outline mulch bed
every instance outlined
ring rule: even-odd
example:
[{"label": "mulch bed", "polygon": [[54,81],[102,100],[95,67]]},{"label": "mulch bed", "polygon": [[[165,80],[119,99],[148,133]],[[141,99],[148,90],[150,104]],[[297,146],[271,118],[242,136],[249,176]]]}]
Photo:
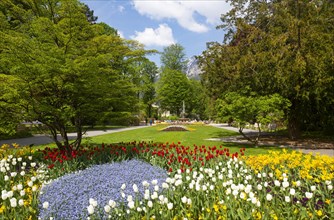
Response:
[{"label": "mulch bed", "polygon": [[292,140],[287,137],[281,136],[265,136],[260,138],[260,144],[266,145],[287,146],[294,148],[313,149],[334,149],[334,141],[317,139],[312,139],[306,138],[304,139]]},{"label": "mulch bed", "polygon": [[163,131],[189,131],[186,127],[178,125],[171,125],[173,126],[168,126],[168,127],[162,130]]}]

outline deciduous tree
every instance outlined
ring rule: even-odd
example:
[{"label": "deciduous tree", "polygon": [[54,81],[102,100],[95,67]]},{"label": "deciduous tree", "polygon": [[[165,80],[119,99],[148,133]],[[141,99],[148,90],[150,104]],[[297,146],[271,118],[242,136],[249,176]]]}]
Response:
[{"label": "deciduous tree", "polygon": [[[129,113],[137,100],[135,91],[127,67],[134,60],[145,55],[145,51],[134,47],[133,43],[122,39],[105,25],[91,24],[85,13],[88,9],[76,0],[23,1],[5,1],[0,2],[1,35],[0,44],[1,52],[0,66],[1,74],[13,77],[20,85],[17,96],[27,104],[24,110],[26,114],[26,120],[38,120],[48,127],[59,148],[64,146],[68,151],[72,143],[76,147],[80,146],[83,133],[83,125],[88,124],[117,112]],[[73,125],[76,129],[77,137],[71,144],[68,135],[68,127]],[[56,136],[60,133],[63,143]]]}]

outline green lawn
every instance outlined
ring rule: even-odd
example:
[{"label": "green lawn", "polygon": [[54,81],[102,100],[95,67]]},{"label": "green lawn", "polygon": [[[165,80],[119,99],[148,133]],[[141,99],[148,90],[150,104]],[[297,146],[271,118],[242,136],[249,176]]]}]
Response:
[{"label": "green lawn", "polygon": [[232,143],[226,143],[219,141],[209,141],[205,139],[214,138],[225,137],[239,134],[236,132],[230,131],[219,128],[208,126],[197,125],[187,126],[191,131],[165,132],[160,130],[168,125],[158,125],[145,128],[128,131],[120,132],[87,138],[83,139],[83,144],[98,145],[102,143],[109,144],[109,143],[130,142],[135,141],[158,142],[167,143],[165,142],[173,143],[181,142],[182,145],[187,146],[199,145],[214,146],[221,146],[230,148],[231,152],[237,152],[240,148],[245,147],[246,149],[246,155],[251,155],[258,154],[267,153],[268,150],[277,150],[280,148],[272,147],[256,147],[249,145],[240,144]]}]

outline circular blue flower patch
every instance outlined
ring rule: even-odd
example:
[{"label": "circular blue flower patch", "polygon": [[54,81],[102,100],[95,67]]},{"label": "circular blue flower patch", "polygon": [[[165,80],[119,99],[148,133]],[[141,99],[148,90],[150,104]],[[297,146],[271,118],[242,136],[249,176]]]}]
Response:
[{"label": "circular blue flower patch", "polygon": [[[137,185],[139,190],[139,196],[143,196],[144,190],[142,183],[145,180],[149,182],[153,180],[157,180],[160,186],[167,178],[167,172],[161,168],[153,166],[145,162],[137,160],[129,160],[110,164],[96,165],[79,172],[68,174],[55,180],[50,184],[43,187],[39,200],[40,213],[39,216],[42,219],[49,219],[51,216],[54,219],[87,219],[88,214],[87,210],[87,206],[89,206],[89,199],[92,198],[96,200],[100,209],[107,205],[109,200],[113,200],[117,202],[125,201],[121,196],[121,187],[124,183],[127,187],[122,191],[127,195],[137,196],[132,187],[134,183]],[[43,203],[48,201],[49,205],[48,209],[43,209]]]}]

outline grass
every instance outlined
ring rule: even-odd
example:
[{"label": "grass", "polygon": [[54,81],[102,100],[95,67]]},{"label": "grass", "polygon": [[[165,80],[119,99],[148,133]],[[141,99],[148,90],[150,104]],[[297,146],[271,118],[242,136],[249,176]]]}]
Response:
[{"label": "grass", "polygon": [[113,143],[126,142],[139,141],[169,143],[175,142],[173,143],[181,142],[182,145],[187,146],[194,146],[195,143],[198,146],[204,145],[207,146],[221,146],[230,148],[231,152],[238,152],[240,148],[246,147],[246,155],[266,154],[270,150],[281,150],[277,147],[267,146],[256,147],[251,145],[240,144],[236,143],[227,143],[220,141],[210,141],[205,139],[214,138],[218,138],[230,136],[239,135],[239,133],[218,128],[210,126],[198,126],[194,125],[186,126],[190,131],[160,131],[168,125],[158,125],[145,128],[109,134],[87,138],[83,139],[83,144],[98,145],[102,143],[107,143],[105,144]]},{"label": "grass", "polygon": [[[170,143],[175,142],[173,143],[181,142],[182,145],[187,146],[195,146],[193,145],[202,146],[202,145],[209,146],[221,146],[229,148],[231,153],[239,152],[240,148],[246,148],[246,155],[250,155],[267,154],[269,150],[281,150],[281,148],[272,146],[262,146],[256,147],[250,144],[230,143],[219,141],[211,141],[206,139],[217,138],[239,135],[239,133],[207,125],[191,125],[185,126],[191,131],[160,131],[169,125],[158,125],[156,126],[149,126],[145,128],[138,129],[108,134],[92,137],[87,137],[82,140],[82,145],[89,145],[93,146],[100,145],[103,143],[107,144],[125,142],[141,141],[163,143],[169,142]],[[44,145],[33,146],[33,149],[43,149],[46,147],[56,147],[56,144],[46,144]],[[16,151],[16,149],[12,149],[10,150]]]}]

